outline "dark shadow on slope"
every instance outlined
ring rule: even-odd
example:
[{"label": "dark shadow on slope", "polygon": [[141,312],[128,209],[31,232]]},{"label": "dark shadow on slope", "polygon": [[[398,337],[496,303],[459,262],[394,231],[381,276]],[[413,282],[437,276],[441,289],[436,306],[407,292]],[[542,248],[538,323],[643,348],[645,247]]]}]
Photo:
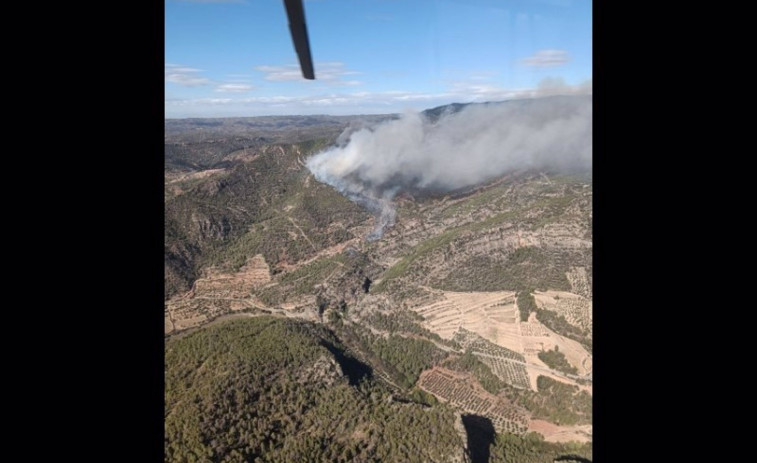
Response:
[{"label": "dark shadow on slope", "polygon": [[347,375],[350,385],[357,385],[364,379],[371,379],[373,376],[372,368],[368,365],[352,357],[345,355],[343,351],[327,341],[322,340],[321,345],[328,349],[336,359],[345,375]]},{"label": "dark shadow on slope", "polygon": [[554,460],[555,462],[576,463],[592,463],[592,461],[586,458],[575,455],[564,455],[566,456],[561,456],[557,458]]},{"label": "dark shadow on slope", "polygon": [[471,463],[488,463],[490,458],[490,447],[493,443],[495,438],[495,430],[490,419],[482,416],[474,415],[462,415],[462,421],[467,435],[468,451],[471,459]]}]

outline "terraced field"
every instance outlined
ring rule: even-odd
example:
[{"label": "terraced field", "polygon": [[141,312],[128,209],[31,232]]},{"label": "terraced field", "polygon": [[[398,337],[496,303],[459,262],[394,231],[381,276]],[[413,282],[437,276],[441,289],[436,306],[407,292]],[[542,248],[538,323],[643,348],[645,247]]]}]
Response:
[{"label": "terraced field", "polygon": [[525,365],[526,360],[523,355],[506,348],[497,345],[481,337],[477,334],[461,328],[455,335],[453,339],[466,349],[470,349],[474,356],[489,367],[492,372],[500,379],[506,383],[518,388],[527,389],[531,388],[528,374]]},{"label": "terraced field", "polygon": [[495,357],[517,361],[524,364],[525,360],[523,355],[519,353],[491,342],[483,338],[477,334],[461,327],[452,339],[459,343],[463,348],[472,350],[475,354],[479,354],[491,357]]},{"label": "terraced field", "polygon": [[572,288],[571,292],[579,295],[585,298],[591,299],[592,296],[591,283],[589,276],[585,267],[573,267],[565,274]]},{"label": "terraced field", "polygon": [[448,402],[470,413],[487,417],[491,420],[496,430],[500,432],[509,432],[522,435],[527,431],[530,419],[529,413],[520,407],[514,405],[502,398],[492,395],[479,387],[475,387],[469,376],[439,367],[422,372],[418,383],[420,387],[443,401]]},{"label": "terraced field", "polygon": [[592,370],[592,355],[587,351],[585,347],[575,341],[551,332],[549,337],[533,338],[523,338],[526,361],[527,364],[542,367],[547,367],[538,357],[538,352],[549,350],[554,350],[556,346],[564,355],[567,361],[573,366],[577,368],[579,376],[584,376],[590,374]]},{"label": "terraced field", "polygon": [[543,420],[532,420],[529,426],[529,431],[537,432],[543,435],[546,441],[551,442],[568,442],[572,441],[581,442],[590,442],[592,439],[593,429],[592,425],[559,426]]},{"label": "terraced field", "polygon": [[247,260],[238,272],[231,274],[223,273],[213,268],[208,270],[205,277],[197,280],[193,286],[192,293],[195,297],[222,298],[244,298],[249,296],[253,290],[271,282],[270,269],[263,256],[259,254]]},{"label": "terraced field", "polygon": [[[525,337],[549,337],[550,335],[548,329],[543,325],[537,321],[533,321],[529,320],[529,322],[520,322],[521,335]],[[532,318],[534,318],[532,314]]]},{"label": "terraced field", "polygon": [[233,312],[248,309],[261,308],[262,304],[251,294],[254,290],[270,283],[270,270],[264,258],[259,254],[248,259],[237,273],[225,273],[213,268],[206,269],[204,276],[196,281],[189,293],[173,298],[166,303],[165,314],[165,332],[168,333],[198,326],[219,316]]},{"label": "terraced field", "polygon": [[553,311],[562,316],[571,324],[587,332],[592,333],[592,305],[591,300],[573,293],[558,291],[549,291],[541,292],[538,291],[534,293],[535,302],[541,308]]},{"label": "terraced field", "polygon": [[515,293],[506,291],[498,292],[443,292],[439,291],[440,299],[429,304],[422,304],[410,308],[425,318],[424,326],[431,331],[436,333],[444,339],[452,339],[461,328],[475,333],[497,345],[505,347],[516,352],[522,353],[518,323],[518,315],[514,297]]},{"label": "terraced field", "polygon": [[531,387],[525,364],[505,359],[501,357],[496,357],[474,353],[477,358],[489,367],[496,376],[506,383],[518,388],[525,389],[530,389]]},{"label": "terraced field", "polygon": [[280,305],[278,309],[270,307],[258,298],[255,293],[262,289],[272,285],[270,268],[261,254],[251,257],[236,273],[225,273],[213,267],[206,270],[204,276],[198,279],[188,293],[176,296],[166,302],[165,311],[165,325],[164,332],[168,334],[199,326],[224,315],[246,311],[264,310],[268,311],[301,312],[297,316],[314,321],[314,314],[303,312],[303,309],[312,309],[315,305],[315,296],[307,294],[298,296]]},{"label": "terraced field", "polygon": [[[591,373],[591,354],[578,343],[555,333],[538,321],[533,312],[527,322],[520,322],[513,292],[449,292],[423,287],[424,294],[409,308],[423,317],[423,326],[443,338],[455,341],[465,349],[470,349],[475,356],[489,367],[493,373],[503,381],[515,387],[536,390],[534,373],[525,367],[528,363],[542,369],[547,367],[537,357],[538,353],[558,347],[570,363],[578,369],[580,375]],[[548,291],[534,294],[539,307],[557,311],[572,323],[582,328],[591,326],[591,301],[578,295],[566,292]]]}]

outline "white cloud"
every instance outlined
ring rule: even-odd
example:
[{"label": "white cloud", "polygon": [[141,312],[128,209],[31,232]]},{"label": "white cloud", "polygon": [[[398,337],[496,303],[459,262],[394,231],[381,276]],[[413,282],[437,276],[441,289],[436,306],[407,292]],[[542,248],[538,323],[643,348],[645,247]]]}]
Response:
[{"label": "white cloud", "polygon": [[566,84],[564,80],[560,77],[546,77],[539,82],[538,87],[535,92],[536,96],[560,95],[581,94],[593,94],[592,80],[587,80],[577,85],[572,86]]},{"label": "white cloud", "polygon": [[240,83],[224,83],[226,84],[221,84],[217,86],[215,90],[219,92],[225,92],[240,93],[247,92],[255,88],[251,85]]},{"label": "white cloud", "polygon": [[211,80],[205,77],[200,76],[199,74],[203,70],[180,65],[165,63],[165,81],[170,82],[189,87],[193,87],[212,84]]},{"label": "white cloud", "polygon": [[[234,79],[230,79],[225,82],[219,82],[203,76],[200,74],[205,70],[188,66],[169,63],[165,63],[165,81],[188,87],[195,87],[215,85],[215,92],[240,93],[252,91],[255,87],[249,84],[250,80]],[[248,74],[236,74],[235,76],[251,77]]]},{"label": "white cloud", "polygon": [[329,92],[311,95],[293,96],[240,96],[226,98],[165,99],[166,117],[213,117],[269,115],[316,114],[340,114],[397,113],[409,108],[420,110],[456,102],[461,103],[495,101],[559,94],[591,94],[591,80],[577,85],[567,85],[559,78],[546,78],[535,88],[505,88],[474,81],[453,82],[447,89],[437,92],[418,92],[399,90],[379,92],[362,91],[350,92]]},{"label": "white cloud", "polygon": [[264,79],[270,81],[293,81],[304,80],[300,71],[300,67],[296,65],[278,66],[268,66],[264,65],[255,67],[255,69],[266,74]]},{"label": "white cloud", "polygon": [[522,63],[527,66],[540,67],[551,67],[565,65],[570,59],[567,52],[563,50],[547,49],[548,50],[540,50],[530,57],[523,59]]},{"label": "white cloud", "polygon": [[[352,86],[361,84],[361,82],[356,80],[343,80],[345,76],[360,74],[359,72],[345,69],[344,63],[338,62],[316,62],[314,65],[315,76],[317,81],[321,81],[330,85],[343,85]],[[268,81],[278,82],[295,81],[301,81],[305,80],[302,76],[301,70],[299,65],[282,65],[278,66],[262,65],[254,68],[255,70],[265,73],[264,79]]]}]

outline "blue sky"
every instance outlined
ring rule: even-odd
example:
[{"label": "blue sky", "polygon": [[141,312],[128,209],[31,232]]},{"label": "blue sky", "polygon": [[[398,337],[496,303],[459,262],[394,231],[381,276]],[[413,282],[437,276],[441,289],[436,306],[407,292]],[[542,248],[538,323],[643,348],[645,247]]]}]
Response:
[{"label": "blue sky", "polygon": [[166,118],[250,116],[296,114],[373,114],[420,110],[453,102],[496,101],[551,92],[586,91],[592,84],[592,1],[584,0],[305,0],[304,5],[316,77],[315,82],[302,79],[288,27],[282,0],[165,0],[165,114]]}]

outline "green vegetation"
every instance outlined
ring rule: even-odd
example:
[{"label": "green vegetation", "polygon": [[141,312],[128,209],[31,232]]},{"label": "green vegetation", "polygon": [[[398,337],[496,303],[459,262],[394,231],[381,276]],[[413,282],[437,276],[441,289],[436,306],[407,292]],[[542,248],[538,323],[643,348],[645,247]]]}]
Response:
[{"label": "green vegetation", "polygon": [[408,338],[396,335],[392,335],[387,338],[375,337],[370,349],[385,362],[393,366],[402,375],[401,382],[402,386],[409,388],[417,382],[420,372],[431,367],[445,358],[447,354],[429,341],[413,338]]},{"label": "green vegetation", "polygon": [[564,220],[566,209],[575,199],[575,197],[568,195],[565,196],[561,195],[550,199],[550,201],[544,204],[538,218],[529,224],[531,230],[537,230],[551,223],[558,223],[562,220]]},{"label": "green vegetation", "polygon": [[453,229],[444,232],[436,236],[422,242],[413,248],[409,254],[399,262],[388,269],[383,275],[381,283],[375,286],[375,292],[380,292],[385,289],[387,282],[404,275],[410,266],[417,260],[426,254],[439,248],[446,246],[456,238],[460,231],[459,229]]},{"label": "green vegetation", "polygon": [[[536,319],[551,330],[558,334],[574,340],[582,344],[591,352],[592,350],[592,339],[588,333],[582,329],[568,322],[565,317],[547,309],[542,309],[537,306],[531,290],[525,290],[519,292],[517,296],[517,305],[519,310],[521,321],[527,321],[531,312],[536,312]],[[555,354],[546,354],[551,360]],[[538,356],[549,365],[547,361],[542,358],[542,353]],[[557,356],[563,356],[559,352]],[[560,370],[566,372],[570,371]]]},{"label": "green vegetation", "polygon": [[[225,264],[232,268],[237,268],[243,264],[247,257],[257,254],[262,254],[270,265],[275,267],[279,262],[293,263],[308,258],[320,250],[355,237],[347,229],[368,217],[367,213],[329,187],[312,180],[308,189],[302,187],[307,173],[303,170],[289,182],[278,198],[273,198],[269,201],[270,207],[265,209],[266,215],[260,217],[242,234],[208,257],[208,264]],[[329,229],[330,223],[339,223],[344,226]]]},{"label": "green vegetation", "polygon": [[503,261],[484,255],[474,255],[461,263],[444,279],[438,282],[434,286],[453,291],[484,291],[507,290],[520,291],[532,287],[569,290],[570,285],[565,275],[565,269],[554,264],[554,258],[544,249],[533,247],[523,247],[515,250]]},{"label": "green vegetation", "polygon": [[411,391],[410,396],[411,400],[417,403],[429,406],[433,406],[439,403],[435,396],[426,392],[421,389],[414,387]]},{"label": "green vegetation", "polygon": [[259,298],[268,305],[275,305],[285,301],[287,297],[304,294],[312,293],[314,286],[323,282],[332,274],[343,269],[346,262],[345,256],[338,254],[333,256],[318,259],[291,272],[281,275],[279,281],[279,285],[268,288],[258,292]]},{"label": "green vegetation", "polygon": [[581,444],[576,442],[562,443],[554,443],[546,442],[538,433],[530,433],[523,437],[512,434],[497,434],[490,448],[490,463],[552,463],[556,461],[564,461],[572,457],[578,457],[581,461],[592,460],[592,443]]},{"label": "green vegetation", "polygon": [[437,343],[458,349],[461,348],[460,344],[454,341],[441,338],[438,334],[432,332],[427,329],[422,327],[419,323],[423,321],[423,317],[415,312],[408,310],[399,310],[391,313],[390,315],[379,312],[374,312],[368,315],[363,321],[367,323],[376,329],[389,332],[391,334],[399,333],[404,334],[410,334],[424,337]]},{"label": "green vegetation", "polygon": [[463,236],[481,232],[500,225],[504,222],[512,219],[518,215],[514,212],[508,211],[474,222],[448,229],[438,235],[434,236],[423,241],[411,249],[407,255],[399,262],[386,270],[382,278],[382,282],[376,288],[377,292],[385,290],[389,281],[399,278],[405,275],[411,267],[415,265],[424,257],[434,252],[442,250],[447,247],[456,240],[463,237]]},{"label": "green vegetation", "polygon": [[505,183],[492,187],[478,190],[463,201],[455,203],[444,208],[441,212],[440,217],[444,219],[459,216],[463,216],[468,214],[477,212],[481,207],[488,207],[497,210],[504,210],[507,208],[506,204],[507,198],[506,196],[509,185]]},{"label": "green vegetation", "polygon": [[486,391],[496,395],[500,390],[506,386],[496,375],[494,375],[489,367],[476,358],[470,350],[466,350],[464,354],[445,363],[445,367],[453,370],[472,373],[476,379]]},{"label": "green vegetation", "polygon": [[508,396],[532,412],[534,419],[543,419],[561,425],[591,424],[592,414],[592,399],[591,395],[575,386],[568,384],[540,375],[537,379],[537,386],[538,392],[518,390],[511,388],[507,391]]},{"label": "green vegetation", "polygon": [[[166,386],[165,453],[167,462],[221,462],[366,461],[370,462],[393,461],[423,462],[447,460],[461,451],[463,442],[454,428],[454,415],[448,407],[438,404],[430,408],[413,402],[390,401],[391,393],[368,375],[351,385],[335,365],[338,361],[348,377],[351,363],[341,343],[334,336],[318,325],[268,317],[260,317],[210,326],[182,338],[169,341],[166,346]],[[432,402],[426,397],[417,395],[418,399]]]},{"label": "green vegetation", "polygon": [[576,375],[578,374],[578,370],[568,362],[562,351],[561,353],[556,345],[554,349],[538,353],[538,358],[551,368],[569,374]]},{"label": "green vegetation", "polygon": [[533,294],[533,290],[529,289],[528,290],[520,291],[517,295],[517,305],[519,312],[521,321],[524,322],[528,320],[530,313],[538,310]]},{"label": "green vegetation", "polygon": [[589,334],[580,328],[573,325],[566,320],[564,316],[557,314],[551,310],[541,309],[536,309],[536,318],[549,329],[561,335],[574,340],[582,344],[591,352],[592,350],[592,339]]},{"label": "green vegetation", "polygon": [[375,334],[368,329],[360,325],[350,323],[335,327],[339,336],[360,353],[364,361],[380,372],[388,375],[395,384],[406,391],[417,382],[420,372],[442,362],[448,354],[428,340],[412,337],[405,337],[398,335],[392,335],[385,337]]},{"label": "green vegetation", "polygon": [[[540,228],[565,216],[567,208],[577,201],[578,190],[564,189],[563,194],[546,197],[541,196],[542,191],[533,191],[509,203],[506,189],[511,185],[502,184],[472,195],[468,199],[448,206],[439,213],[430,217],[430,221],[447,219],[451,217],[459,218],[464,224],[449,228],[420,242],[409,250],[401,260],[385,271],[381,283],[375,288],[378,293],[390,289],[393,281],[409,275],[424,275],[424,261],[433,254],[448,252],[451,244],[460,249],[465,249],[467,243],[486,232],[493,231],[514,222],[526,225],[531,229]],[[582,250],[533,247],[522,247],[513,251],[503,259],[487,255],[474,255],[460,263],[442,279],[429,282],[433,286],[455,291],[525,290],[529,288],[570,290],[570,284],[565,275],[571,262],[584,261],[587,257]],[[484,204],[498,213],[492,215],[476,216]],[[539,187],[548,189],[553,187]]]},{"label": "green vegetation", "polygon": [[302,157],[324,146],[327,140],[321,139],[293,145],[271,145],[260,148],[255,158],[245,162],[237,161],[224,165],[225,171],[202,179],[194,178],[171,186],[182,189],[182,194],[167,197],[165,204],[166,297],[188,289],[203,267],[218,265],[230,271],[238,270],[251,255],[262,254],[274,271],[279,263],[292,263],[308,258],[323,249],[354,237],[349,229],[369,217],[368,213],[330,187],[314,180],[300,162]]},{"label": "green vegetation", "polygon": [[369,276],[379,272],[379,267],[364,255],[353,249],[349,248],[341,253],[318,258],[292,271],[284,273],[280,272],[274,276],[275,284],[256,291],[256,295],[265,303],[272,306],[278,305],[288,301],[299,299],[303,296],[316,296],[323,299],[325,305],[319,308],[321,314],[327,308],[336,308],[344,304],[355,302],[357,297],[365,291],[364,285]]},{"label": "green vegetation", "polygon": [[449,203],[436,203],[426,199],[401,206],[399,216],[415,217],[430,225],[447,224],[405,251],[399,261],[386,270],[376,290],[396,292],[401,289],[396,282],[405,278],[438,288],[456,291],[482,291],[540,289],[570,290],[570,284],[565,275],[566,271],[577,263],[588,267],[591,256],[590,251],[550,245],[534,247],[528,246],[509,251],[504,249],[491,253],[475,252],[463,259],[456,259],[454,269],[438,272],[438,263],[480,242],[483,235],[495,242],[501,233],[513,233],[515,227],[520,230],[541,231],[546,225],[576,222],[583,224],[585,211],[591,208],[591,191],[586,189],[583,176],[555,176],[546,182],[543,175],[523,173],[501,183],[452,196],[454,200]]}]

